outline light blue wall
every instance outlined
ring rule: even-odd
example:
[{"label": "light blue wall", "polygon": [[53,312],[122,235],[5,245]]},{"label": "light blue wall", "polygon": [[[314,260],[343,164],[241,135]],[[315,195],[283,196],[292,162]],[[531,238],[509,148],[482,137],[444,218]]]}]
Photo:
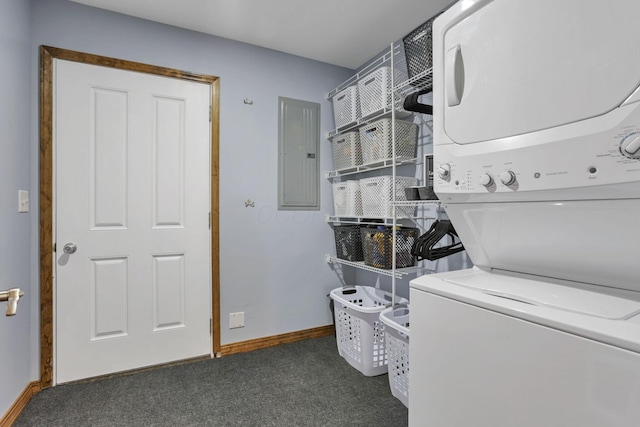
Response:
[{"label": "light blue wall", "polygon": [[[221,81],[220,126],[220,240],[221,288],[221,340],[224,344],[330,324],[331,320],[326,294],[340,283],[322,256],[332,250],[333,236],[323,216],[332,204],[331,189],[327,180],[321,182],[321,210],[309,212],[277,211],[277,115],[278,95],[321,103],[321,130],[324,135],[333,125],[331,105],[325,98],[326,93],[350,75],[350,70],[258,47],[96,9],[64,0],[33,0],[31,64],[32,112],[32,188],[37,187],[37,93],[38,45],[46,45],[219,76]],[[228,313],[244,310],[246,328],[228,330]],[[321,145],[321,170],[329,169],[331,162],[330,143]],[[244,207],[247,199],[255,201],[255,207]],[[37,221],[34,217],[31,233],[37,233]],[[37,253],[32,249],[32,262],[37,266]],[[244,98],[253,99],[253,105],[244,105]]]},{"label": "light blue wall", "polygon": [[[333,128],[332,108],[324,95],[351,75],[352,71],[266,49],[100,10],[63,0],[1,0],[0,5],[0,53],[4,61],[0,71],[0,255],[0,290],[15,285],[25,288],[26,294],[16,317],[0,317],[0,366],[4,367],[0,387],[0,417],[15,400],[28,383],[39,376],[39,293],[38,200],[38,46],[47,45],[219,76],[221,80],[220,147],[220,235],[222,343],[229,343],[329,324],[331,320],[326,294],[340,284],[338,275],[323,260],[324,253],[334,253],[333,235],[323,216],[333,210],[330,182],[321,179],[321,210],[308,212],[277,211],[277,97],[281,96],[321,103],[321,130],[323,135]],[[17,189],[31,189],[31,214],[17,214]],[[228,330],[228,312],[246,311],[246,328]],[[322,171],[332,169],[330,144],[322,140],[320,158]],[[244,202],[250,198],[255,202],[255,208],[245,207]],[[253,100],[251,107],[242,103],[245,97]],[[376,277],[358,276],[365,283]]]},{"label": "light blue wall", "polygon": [[30,303],[38,300],[30,291],[30,221],[34,217],[33,213],[18,214],[17,204],[18,190],[30,190],[30,94],[31,86],[29,78],[30,57],[29,2],[22,0],[2,0],[0,4],[0,55],[2,62],[0,69],[0,290],[16,287],[23,289],[26,294],[19,304],[17,314],[13,317],[4,317],[5,303],[0,303],[0,366],[2,370],[0,381],[0,418],[30,382],[30,324],[35,321],[30,316]]}]

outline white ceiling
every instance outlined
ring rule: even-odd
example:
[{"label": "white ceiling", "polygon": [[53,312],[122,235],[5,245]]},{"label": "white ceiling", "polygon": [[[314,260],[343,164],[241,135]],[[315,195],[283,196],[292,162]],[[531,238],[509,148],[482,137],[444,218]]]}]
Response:
[{"label": "white ceiling", "polygon": [[357,68],[433,16],[451,4],[453,0],[201,0],[70,0],[76,2],[133,16],[231,39],[353,69]]}]

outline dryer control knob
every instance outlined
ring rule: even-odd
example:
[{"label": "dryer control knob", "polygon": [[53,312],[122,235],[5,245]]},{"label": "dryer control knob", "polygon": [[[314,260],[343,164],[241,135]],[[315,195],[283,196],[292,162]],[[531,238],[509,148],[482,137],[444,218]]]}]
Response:
[{"label": "dryer control knob", "polygon": [[514,184],[516,181],[516,176],[514,172],[512,171],[504,171],[500,176],[500,181],[506,186]]},{"label": "dryer control knob", "polygon": [[440,178],[444,179],[448,179],[450,176],[451,172],[451,168],[449,164],[448,163],[444,163],[439,166],[438,171]]},{"label": "dryer control knob", "polygon": [[482,176],[480,182],[482,186],[487,187],[487,188],[492,186],[494,182],[492,176],[487,173]]},{"label": "dryer control knob", "polygon": [[624,154],[629,157],[636,158],[640,158],[640,135],[632,134],[627,137],[623,140],[621,148]]}]

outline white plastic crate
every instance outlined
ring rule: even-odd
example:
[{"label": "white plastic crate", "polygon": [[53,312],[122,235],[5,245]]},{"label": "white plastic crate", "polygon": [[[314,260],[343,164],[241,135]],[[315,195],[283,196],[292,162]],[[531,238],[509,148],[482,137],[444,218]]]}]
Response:
[{"label": "white plastic crate", "polygon": [[[334,301],[334,312],[338,352],[349,364],[367,376],[381,375],[387,372],[387,365],[384,335],[384,325],[380,320],[380,312],[391,304],[392,295],[385,291],[367,286],[357,286],[345,288],[338,288],[331,291],[330,296]],[[401,303],[408,303],[405,298],[396,298]]]},{"label": "white plastic crate", "polygon": [[[391,74],[390,67],[384,66],[363,77],[358,83],[358,92],[361,116],[365,117],[381,110],[386,107],[392,108],[392,104],[391,100],[392,90]],[[398,84],[407,79],[406,73],[396,67],[394,74],[395,79],[394,84]],[[399,104],[400,98],[398,97],[394,100]]]},{"label": "white plastic crate", "polygon": [[331,141],[332,143],[333,154],[334,170],[339,170],[354,167],[362,164],[362,153],[360,141],[360,136],[359,132],[355,131],[335,136]]},{"label": "white plastic crate", "polygon": [[[380,176],[360,180],[360,187],[362,207],[362,216],[370,218],[388,218],[393,216],[392,198],[393,192],[393,176]],[[417,178],[396,176],[395,182],[396,190],[396,201],[406,201],[405,188],[417,185]],[[412,217],[415,213],[415,207],[396,207],[396,217]]]},{"label": "white plastic crate", "polygon": [[335,95],[332,99],[335,123],[336,128],[341,128],[356,121],[360,115],[358,88],[357,84],[348,87]]},{"label": "white plastic crate", "polygon": [[[393,156],[393,121],[388,118],[384,118],[371,123],[359,129],[363,164],[366,164],[392,158]],[[396,158],[407,159],[415,158],[418,135],[418,125],[414,123],[400,120],[395,120],[395,152]]]},{"label": "white plastic crate", "polygon": [[334,210],[335,216],[342,217],[359,217],[363,215],[362,207],[362,203],[360,185],[358,180],[351,180],[333,184],[333,190]]},{"label": "white plastic crate", "polygon": [[385,326],[385,338],[388,368],[388,377],[392,395],[397,398],[407,407],[409,398],[409,321],[410,312],[409,304],[400,304],[395,307],[391,307],[384,310],[380,313],[380,320]]}]

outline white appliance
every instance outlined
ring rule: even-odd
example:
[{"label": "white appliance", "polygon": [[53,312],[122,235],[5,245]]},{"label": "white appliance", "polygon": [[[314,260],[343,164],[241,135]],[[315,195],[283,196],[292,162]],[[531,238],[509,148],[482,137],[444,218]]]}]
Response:
[{"label": "white appliance", "polygon": [[419,277],[410,283],[411,315],[409,426],[417,427],[617,427],[640,426],[640,256],[640,148],[640,3],[636,0],[461,0],[444,13],[433,24],[434,149],[435,189],[475,265],[473,269]]}]

